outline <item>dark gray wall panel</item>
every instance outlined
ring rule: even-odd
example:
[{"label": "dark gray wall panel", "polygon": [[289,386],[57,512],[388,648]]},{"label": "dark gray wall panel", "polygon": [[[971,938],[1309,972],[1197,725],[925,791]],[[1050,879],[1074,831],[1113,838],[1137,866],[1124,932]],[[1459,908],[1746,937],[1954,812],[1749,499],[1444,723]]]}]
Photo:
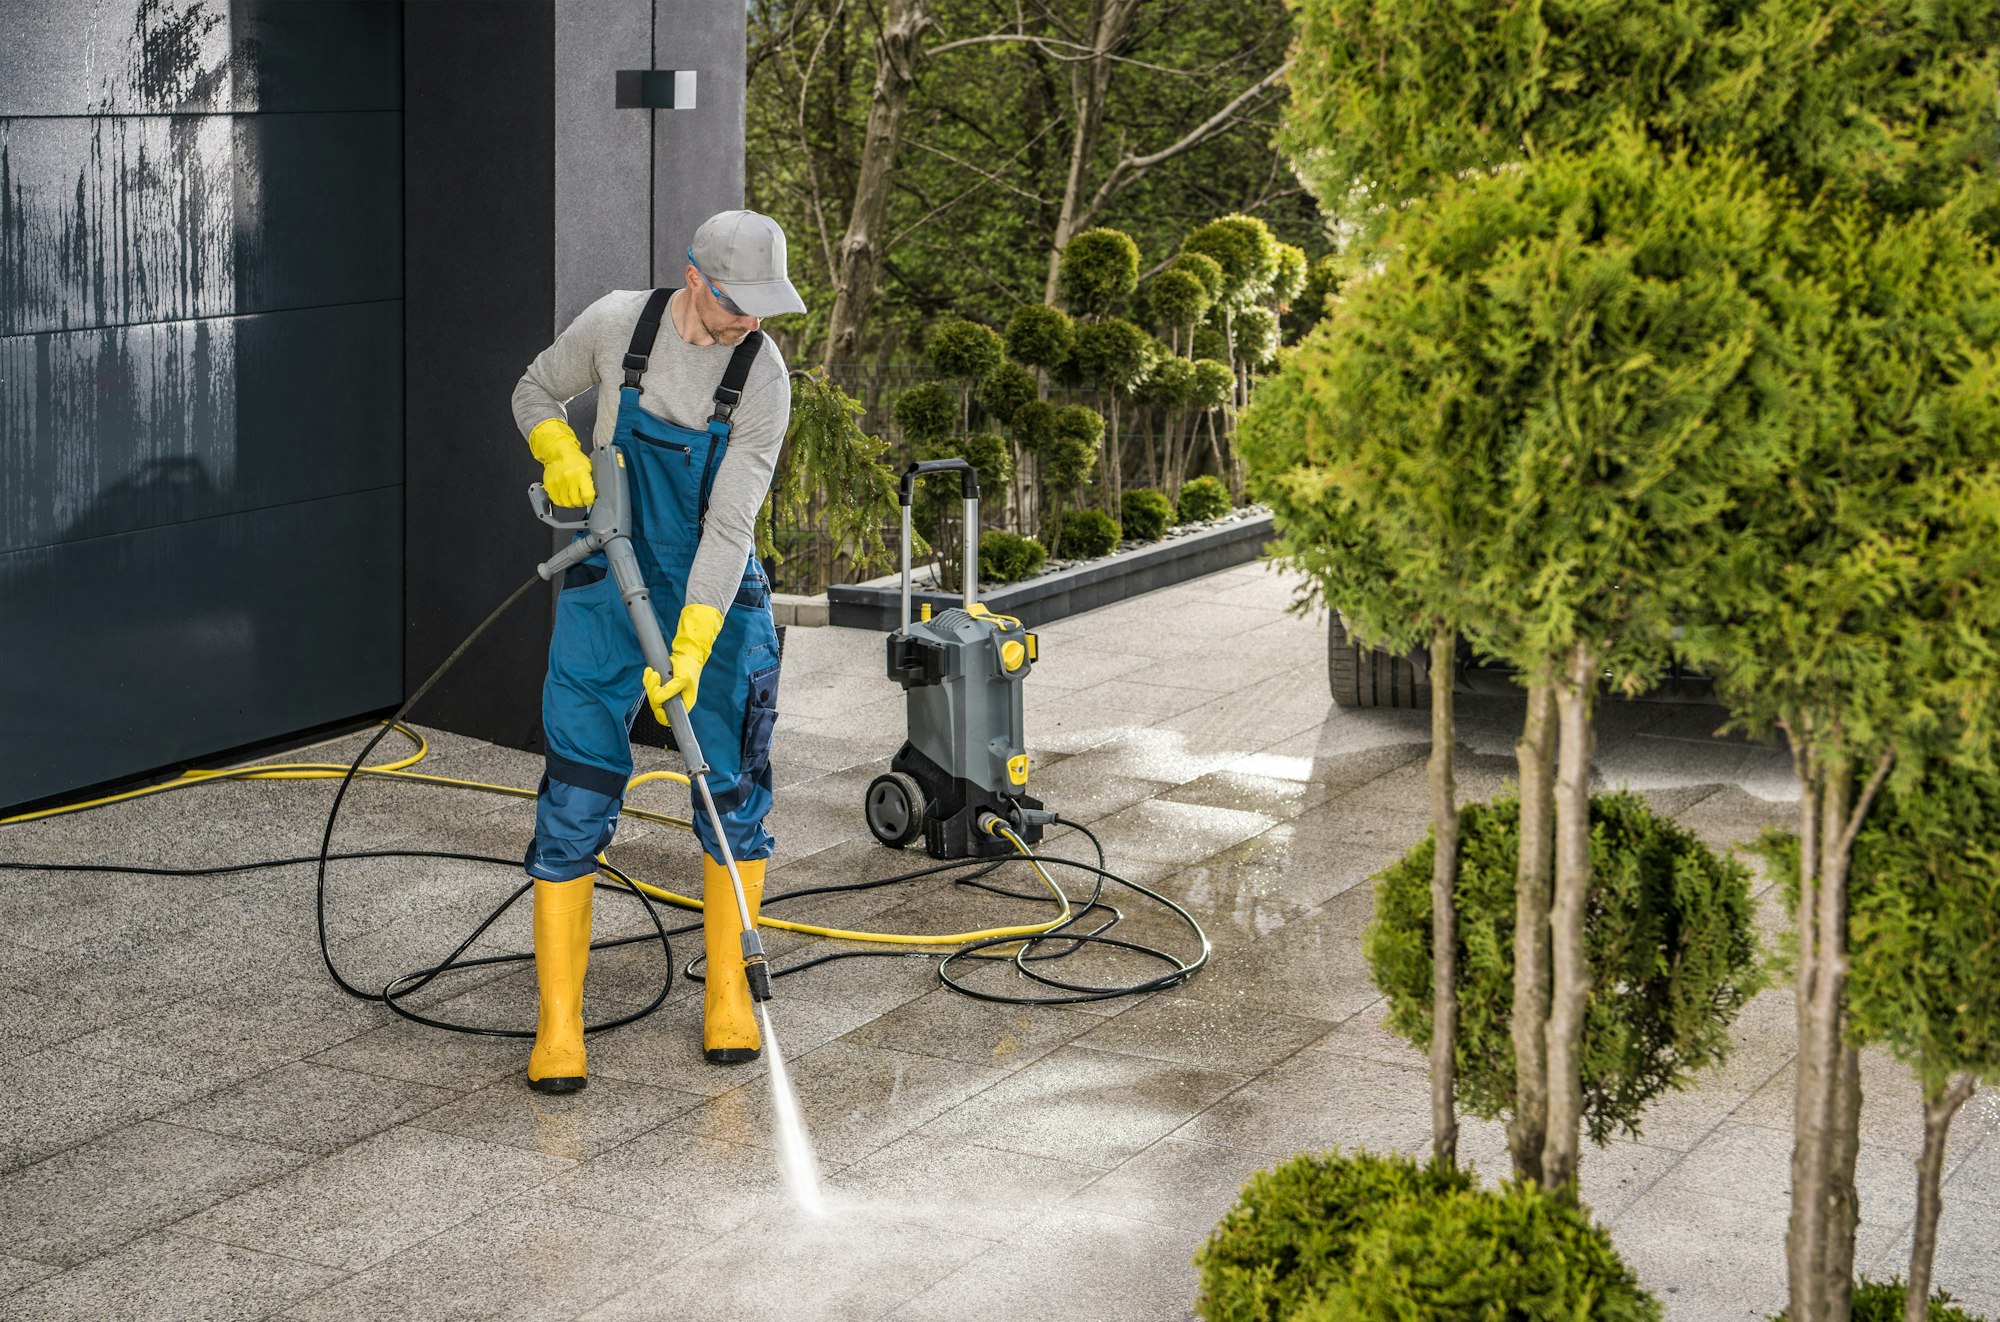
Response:
[{"label": "dark gray wall panel", "polygon": [[400,106],[400,5],[392,3],[307,3],[302,0],[194,0],[190,3],[102,0],[92,3],[43,3],[9,0],[4,10],[9,49],[0,86],[0,115],[51,115],[393,109]]},{"label": "dark gray wall panel", "polygon": [[714,212],[741,207],[744,189],[746,10],[739,0],[656,0],[656,68],[698,70],[697,108],[655,112],[654,232],[656,281],[661,284],[678,283],[685,265],[685,251],[700,223]]},{"label": "dark gray wall panel", "polygon": [[0,629],[0,726],[0,806],[60,793],[117,775],[164,765],[396,704],[401,695],[400,617],[401,491],[393,488],[0,556],[0,592],[11,621],[31,620],[34,627]]},{"label": "dark gray wall panel", "polygon": [[16,550],[398,484],[401,480],[402,306],[395,301],[0,339],[0,519],[0,551]]},{"label": "dark gray wall panel", "polygon": [[[406,489],[406,683],[412,689],[551,552],[551,534],[530,515],[524,492],[540,473],[512,421],[511,392],[526,366],[551,338],[556,242],[553,158],[555,13],[550,0],[494,4],[434,0],[405,10],[405,115],[408,371]],[[539,702],[552,616],[553,592],[533,594],[468,653],[415,713],[425,722],[517,747],[540,747]]]},{"label": "dark gray wall panel", "polygon": [[395,298],[401,292],[401,116],[393,111],[333,114],[0,120],[0,335],[207,317],[279,308]]}]

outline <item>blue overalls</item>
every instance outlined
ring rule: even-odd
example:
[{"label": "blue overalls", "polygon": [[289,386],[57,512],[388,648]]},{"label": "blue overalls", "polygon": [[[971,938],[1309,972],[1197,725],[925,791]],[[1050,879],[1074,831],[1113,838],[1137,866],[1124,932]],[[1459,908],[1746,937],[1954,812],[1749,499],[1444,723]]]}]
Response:
[{"label": "blue overalls", "polygon": [[[633,766],[629,730],[645,698],[641,676],[645,663],[633,627],[600,552],[567,571],[559,596],[542,707],[547,758],[525,870],[533,877],[562,882],[595,872],[595,856],[610,844]],[[632,543],[664,635],[674,637],[716,472],[729,444],[731,411],[757,347],[747,336],[718,391],[716,415],[701,432],[679,426],[640,408],[640,383],[660,309],[649,303],[625,366],[613,443],[623,457],[634,509]],[[710,768],[709,784],[732,854],[743,861],[770,857],[774,841],[763,823],[773,799],[769,752],[776,718],[779,659],[768,580],[753,553],[701,678],[690,720]],[[707,814],[691,812],[701,847],[712,858],[721,858]]]}]

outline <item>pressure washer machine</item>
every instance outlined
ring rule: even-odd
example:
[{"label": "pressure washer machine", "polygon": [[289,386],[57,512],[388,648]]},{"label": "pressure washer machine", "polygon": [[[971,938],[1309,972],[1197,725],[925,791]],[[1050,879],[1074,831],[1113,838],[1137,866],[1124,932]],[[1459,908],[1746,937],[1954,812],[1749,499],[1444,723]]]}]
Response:
[{"label": "pressure washer machine", "polygon": [[[869,830],[882,844],[901,849],[921,835],[928,855],[940,859],[1010,855],[1014,846],[978,824],[987,812],[999,816],[1027,844],[1037,843],[1055,815],[1027,793],[1029,762],[1025,748],[1022,685],[1037,659],[1037,638],[1016,618],[995,614],[978,601],[979,495],[976,472],[964,459],[914,462],[901,477],[901,625],[887,637],[887,674],[906,691],[907,737],[886,773],[875,778],[866,790],[864,809]],[[927,474],[957,472],[964,509],[963,604],[911,621],[912,501],[916,482]]]}]

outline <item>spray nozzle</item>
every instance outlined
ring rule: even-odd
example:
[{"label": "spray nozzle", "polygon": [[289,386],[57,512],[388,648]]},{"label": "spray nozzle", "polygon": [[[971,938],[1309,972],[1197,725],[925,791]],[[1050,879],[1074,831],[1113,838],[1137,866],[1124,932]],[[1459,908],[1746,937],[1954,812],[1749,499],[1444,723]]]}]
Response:
[{"label": "spray nozzle", "polygon": [[741,931],[740,945],[745,965],[745,974],[750,994],[754,1002],[768,1002],[772,996],[771,974],[759,937],[754,928]]}]

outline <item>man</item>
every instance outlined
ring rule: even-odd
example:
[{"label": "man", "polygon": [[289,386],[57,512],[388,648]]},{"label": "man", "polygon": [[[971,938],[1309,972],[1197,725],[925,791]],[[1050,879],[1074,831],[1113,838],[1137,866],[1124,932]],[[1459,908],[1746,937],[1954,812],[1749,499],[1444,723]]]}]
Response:
[{"label": "man", "polygon": [[[557,505],[586,508],[595,497],[590,462],[565,418],[564,403],[594,385],[600,388],[593,444],[618,448],[632,495],[635,551],[671,649],[671,676],[646,668],[626,610],[599,554],[569,570],[561,590],[542,705],[547,760],[525,869],[534,880],[533,935],[541,1005],[527,1079],[540,1092],[574,1092],[587,1082],[580,994],[588,956],[595,857],[610,843],[632,766],[628,731],[641,701],[649,701],[664,725],[667,700],[682,697],[711,770],[709,784],[755,920],[772,841],[763,821],[771,802],[770,744],[779,674],[767,579],[753,554],[753,523],[769,485],[790,414],[789,380],[781,355],[758,330],[762,317],[805,310],[787,275],[785,237],[774,220],[750,211],[727,211],[709,218],[695,233],[679,290],[614,291],[584,310],[530,366],[512,395],[515,416]],[[702,849],[707,965],[703,1042],[708,1060],[729,1064],[754,1059],[762,1048],[738,945],[738,914],[710,821],[694,812]]]}]

